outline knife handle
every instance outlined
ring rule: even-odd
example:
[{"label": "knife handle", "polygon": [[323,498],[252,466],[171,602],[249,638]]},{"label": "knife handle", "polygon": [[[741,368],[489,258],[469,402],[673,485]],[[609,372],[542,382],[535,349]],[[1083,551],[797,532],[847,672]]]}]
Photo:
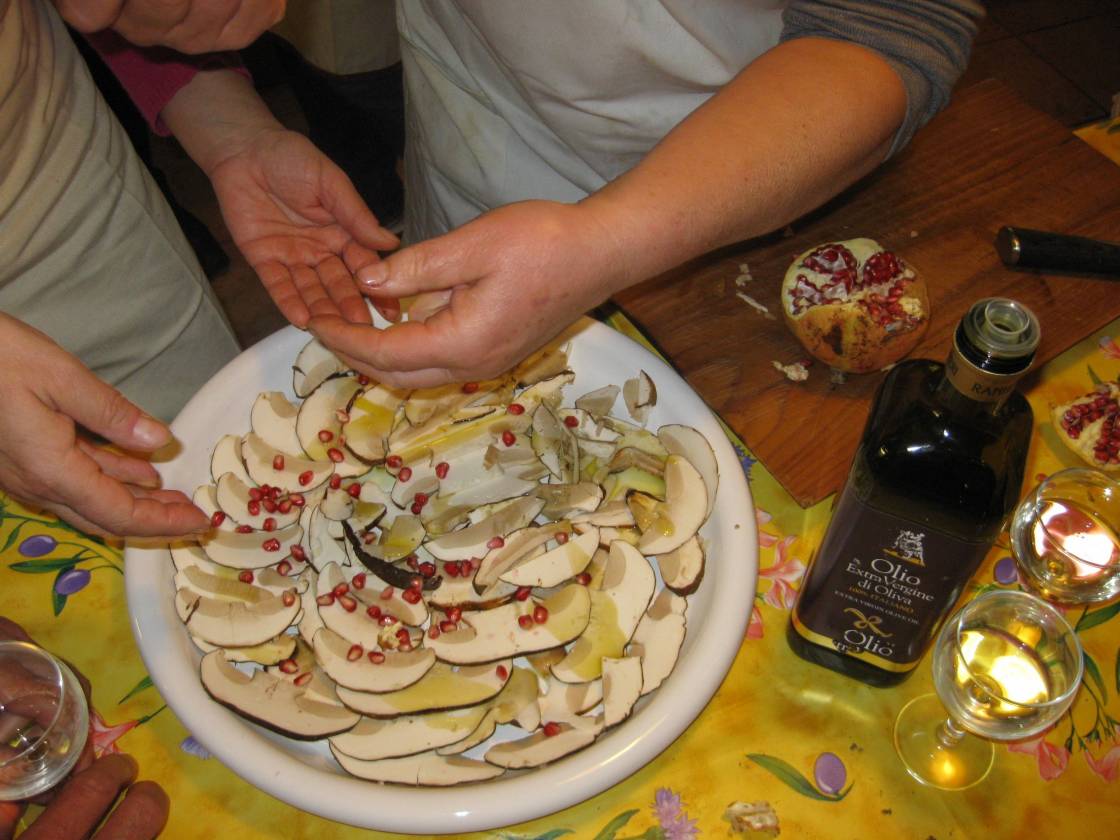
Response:
[{"label": "knife handle", "polygon": [[1120,244],[1074,236],[1014,227],[1004,226],[996,235],[996,249],[1005,265],[1016,268],[1033,269],[1046,269],[1061,272],[1078,272],[1112,274],[1120,274]]}]

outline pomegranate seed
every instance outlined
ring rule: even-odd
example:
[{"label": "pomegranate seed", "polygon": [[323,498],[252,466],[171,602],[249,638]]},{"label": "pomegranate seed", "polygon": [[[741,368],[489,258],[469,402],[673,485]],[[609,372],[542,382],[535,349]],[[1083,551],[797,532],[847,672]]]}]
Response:
[{"label": "pomegranate seed", "polygon": [[422,597],[420,590],[415,589],[408,589],[403,592],[402,597],[405,601],[411,604],[418,604]]},{"label": "pomegranate seed", "polygon": [[404,642],[411,642],[411,637],[408,628],[402,627],[396,631],[395,636],[399,641]]},{"label": "pomegranate seed", "polygon": [[264,551],[271,552],[276,552],[280,550],[281,544],[279,540],[274,537],[263,542],[261,547]]},{"label": "pomegranate seed", "polygon": [[290,553],[292,558],[300,562],[307,562],[307,556],[305,550],[300,545],[293,545],[290,549]]},{"label": "pomegranate seed", "polygon": [[443,565],[444,573],[453,578],[459,576],[459,563],[452,561],[450,562],[445,562]]},{"label": "pomegranate seed", "polygon": [[505,541],[503,537],[499,536],[495,536],[487,542],[486,547],[491,550],[496,550],[504,547]]},{"label": "pomegranate seed", "polygon": [[290,499],[284,499],[279,502],[277,508],[281,514],[287,514],[291,511],[293,504]]},{"label": "pomegranate seed", "polygon": [[405,560],[406,564],[410,569],[415,570],[419,570],[419,561],[416,555],[414,554],[408,556]]},{"label": "pomegranate seed", "polygon": [[272,489],[271,485],[266,483],[260,485],[261,497],[262,498],[266,497],[271,493]]},{"label": "pomegranate seed", "polygon": [[364,653],[364,650],[360,644],[353,644],[349,649],[346,656],[347,660],[352,662],[362,657]]},{"label": "pomegranate seed", "polygon": [[420,590],[423,585],[423,579],[420,575],[410,576],[409,583],[409,588],[411,589]]},{"label": "pomegranate seed", "polygon": [[338,490],[341,485],[342,477],[336,473],[331,476],[329,480],[329,485],[330,489],[334,490]]},{"label": "pomegranate seed", "polygon": [[537,624],[543,624],[547,622],[549,615],[548,609],[542,605],[538,605],[533,609],[532,618],[533,622]]},{"label": "pomegranate seed", "polygon": [[269,517],[263,521],[262,526],[262,530],[268,532],[275,531],[277,524],[275,518]]},{"label": "pomegranate seed", "polygon": [[414,502],[422,507],[428,503],[429,499],[429,495],[424,493],[417,493],[414,497]]},{"label": "pomegranate seed", "polygon": [[395,616],[388,614],[383,614],[378,621],[379,625],[385,627],[397,623],[397,620]]},{"label": "pomegranate seed", "polygon": [[409,641],[401,642],[398,649],[402,652],[408,652],[412,650],[413,646],[410,639]]},{"label": "pomegranate seed", "polygon": [[524,414],[525,410],[525,407],[519,403],[514,403],[507,405],[507,412],[511,415],[518,416]]},{"label": "pomegranate seed", "polygon": [[376,541],[377,537],[375,533],[371,532],[365,532],[362,536],[363,543],[367,545],[371,544]]},{"label": "pomegranate seed", "polygon": [[450,466],[447,462],[439,462],[435,468],[435,473],[438,478],[442,480],[442,479],[446,478],[449,472]]},{"label": "pomegranate seed", "polygon": [[381,592],[379,596],[382,600],[388,600],[392,598],[394,594],[395,590],[392,586],[386,586]]},{"label": "pomegranate seed", "polygon": [[518,617],[518,625],[523,629],[530,629],[533,625],[533,617],[527,613]]},{"label": "pomegranate seed", "polygon": [[581,585],[585,586],[589,585],[591,581],[591,577],[590,573],[584,572],[579,574],[575,577],[575,581]]},{"label": "pomegranate seed", "polygon": [[558,723],[552,721],[545,723],[542,730],[546,737],[554,737],[561,732],[561,728]]},{"label": "pomegranate seed", "polygon": [[448,619],[445,619],[439,623],[439,629],[443,632],[453,632],[458,629],[457,623]]},{"label": "pomegranate seed", "polygon": [[479,383],[475,382],[467,382],[463,384],[461,389],[463,393],[467,394],[471,394],[476,393],[479,389]]},{"label": "pomegranate seed", "polygon": [[579,420],[577,416],[571,415],[566,415],[563,420],[564,425],[570,428],[574,428],[579,426]]},{"label": "pomegranate seed", "polygon": [[289,500],[294,507],[301,508],[305,506],[305,497],[300,493],[291,493],[289,496]]},{"label": "pomegranate seed", "polygon": [[495,672],[499,679],[504,680],[508,678],[509,674],[508,669],[503,665],[498,665],[495,670]]},{"label": "pomegranate seed", "polygon": [[423,509],[423,505],[422,505],[417,502],[413,502],[410,506],[410,510],[413,515],[420,515]]},{"label": "pomegranate seed", "polygon": [[289,607],[295,604],[296,600],[295,594],[290,591],[285,591],[281,596],[282,603],[286,606]]},{"label": "pomegranate seed", "polygon": [[397,480],[403,483],[409,481],[412,475],[412,469],[408,467],[402,467],[399,471],[397,476]]},{"label": "pomegranate seed", "polygon": [[278,508],[278,504],[271,498],[266,498],[262,500],[261,505],[265,511],[271,514],[276,512]]},{"label": "pomegranate seed", "polygon": [[252,570],[245,569],[238,573],[238,580],[244,583],[253,583],[254,577]]},{"label": "pomegranate seed", "polygon": [[368,386],[371,381],[367,375],[363,374],[359,374],[357,378],[360,385],[364,386]]},{"label": "pomegranate seed", "polygon": [[238,525],[235,530],[238,533],[244,534],[251,533],[254,529],[250,526],[246,524],[242,525]]},{"label": "pomegranate seed", "polygon": [[291,572],[292,568],[291,564],[287,560],[283,560],[277,565],[276,569],[277,573],[286,576]]},{"label": "pomegranate seed", "polygon": [[356,482],[351,484],[347,487],[347,491],[348,495],[355,499],[360,497],[361,491],[361,484]]},{"label": "pomegranate seed", "polygon": [[320,606],[329,606],[333,604],[335,599],[332,593],[325,593],[316,597],[316,603]]},{"label": "pomegranate seed", "polygon": [[281,672],[285,674],[291,674],[295,673],[299,670],[299,666],[294,659],[288,658],[290,659],[285,659],[278,663],[278,667]]},{"label": "pomegranate seed", "polygon": [[330,447],[327,451],[328,458],[335,463],[339,463],[343,461],[345,457],[341,450],[335,447]]},{"label": "pomegranate seed", "polygon": [[260,514],[261,506],[260,501],[254,500],[250,500],[247,504],[247,510],[250,516],[256,516]]},{"label": "pomegranate seed", "polygon": [[334,433],[328,429],[321,429],[318,433],[318,437],[319,441],[323,443],[327,443],[334,439]]},{"label": "pomegranate seed", "polygon": [[313,674],[310,672],[306,672],[301,674],[293,681],[295,685],[301,687],[306,685],[312,678]]},{"label": "pomegranate seed", "polygon": [[366,583],[367,577],[366,573],[359,573],[354,576],[350,582],[354,589],[359,590],[364,589]]},{"label": "pomegranate seed", "polygon": [[428,638],[433,639],[438,639],[441,632],[439,626],[433,625],[428,628],[427,634]]},{"label": "pomegranate seed", "polygon": [[456,623],[462,619],[462,609],[459,607],[453,607],[447,611],[447,618]]},{"label": "pomegranate seed", "polygon": [[528,599],[532,591],[531,587],[519,587],[516,592],[515,595],[516,600],[520,601],[524,601]]},{"label": "pomegranate seed", "polygon": [[357,601],[352,597],[348,595],[343,595],[337,599],[339,604],[348,612],[354,612],[357,607]]},{"label": "pomegranate seed", "polygon": [[298,483],[302,486],[306,486],[311,483],[314,477],[314,474],[312,470],[308,470],[301,473],[298,477]]},{"label": "pomegranate seed", "polygon": [[372,619],[376,620],[382,618],[382,613],[380,609],[377,605],[370,605],[366,611],[367,616]]},{"label": "pomegranate seed", "polygon": [[430,578],[434,576],[436,572],[436,567],[434,563],[425,561],[425,562],[420,564],[419,569],[421,575],[426,578]]},{"label": "pomegranate seed", "polygon": [[249,489],[249,494],[250,500],[255,501],[259,501],[264,495],[262,491],[259,487],[254,487]]},{"label": "pomegranate seed", "polygon": [[280,454],[276,454],[273,459],[272,464],[273,469],[277,471],[283,471],[285,462],[284,456]]},{"label": "pomegranate seed", "polygon": [[226,519],[226,514],[221,511],[215,511],[210,518],[211,527],[219,527]]},{"label": "pomegranate seed", "polygon": [[511,430],[506,430],[502,432],[501,439],[503,444],[507,447],[512,447],[516,442],[516,436]]},{"label": "pomegranate seed", "polygon": [[391,469],[398,469],[402,466],[403,462],[402,458],[398,455],[388,455],[385,462],[387,467]]},{"label": "pomegranate seed", "polygon": [[350,589],[349,584],[344,582],[335,586],[332,590],[332,594],[337,598],[348,593]]},{"label": "pomegranate seed", "polygon": [[560,532],[555,535],[555,539],[558,544],[562,545],[566,544],[569,540],[569,535],[565,532]]},{"label": "pomegranate seed", "polygon": [[368,655],[369,661],[374,664],[383,664],[386,658],[384,653],[380,651],[370,651]]}]

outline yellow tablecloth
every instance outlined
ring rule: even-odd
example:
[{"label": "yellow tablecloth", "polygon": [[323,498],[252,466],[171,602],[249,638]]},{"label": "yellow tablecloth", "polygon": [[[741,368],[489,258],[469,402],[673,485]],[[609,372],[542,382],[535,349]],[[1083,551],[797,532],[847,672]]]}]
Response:
[{"label": "yellow tablecloth", "polygon": [[[641,772],[587,802],[533,822],[472,836],[512,838],[658,838],[727,837],[737,832],[725,815],[731,803],[768,803],[785,835],[793,837],[997,837],[1118,836],[1120,749],[1120,603],[1068,612],[1086,649],[1086,676],[1072,711],[1043,738],[998,748],[995,766],[986,782],[961,794],[923,788],[907,776],[893,750],[890,730],[896,713],[910,698],[933,690],[928,665],[900,687],[876,690],[799,660],[786,647],[783,630],[800,577],[827,524],[831,500],[803,512],[753,457],[736,442],[755,499],[761,546],[760,581],[748,632],[736,661],[714,699],[681,738]],[[375,836],[303,813],[256,790],[206,754],[168,709],[148,679],[130,633],[124,596],[122,554],[0,496],[0,612],[23,624],[38,641],[77,664],[92,680],[96,750],[126,750],[138,758],[143,776],[161,782],[173,798],[171,819],[164,836],[233,838]],[[1053,360],[1028,385],[1037,427],[1029,457],[1028,481],[1074,463],[1049,428],[1049,406],[1089,391],[1097,381],[1120,379],[1120,324],[1119,320]],[[999,585],[1009,565],[1006,538],[991,551],[965,597]],[[826,753],[835,756],[844,767],[843,787],[822,790],[815,781],[814,764]],[[1092,131],[1093,144],[1120,157],[1120,133],[1104,127]]]}]

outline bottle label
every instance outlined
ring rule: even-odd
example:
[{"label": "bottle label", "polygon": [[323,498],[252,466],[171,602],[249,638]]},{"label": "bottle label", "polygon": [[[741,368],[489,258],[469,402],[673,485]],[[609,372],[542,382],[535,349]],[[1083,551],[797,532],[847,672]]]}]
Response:
[{"label": "bottle label", "polygon": [[946,361],[946,376],[953,387],[963,395],[978,402],[989,403],[999,403],[1008,397],[1023,374],[1023,370],[1013,374],[1002,374],[984,370],[966,360],[955,340],[953,347]]},{"label": "bottle label", "polygon": [[876,510],[861,501],[849,486],[842,493],[823,545],[807,573],[792,619],[794,629],[807,641],[865,661],[888,672],[907,672],[917,665],[945,613],[954,604],[962,588],[988,552],[988,545],[968,542]]}]

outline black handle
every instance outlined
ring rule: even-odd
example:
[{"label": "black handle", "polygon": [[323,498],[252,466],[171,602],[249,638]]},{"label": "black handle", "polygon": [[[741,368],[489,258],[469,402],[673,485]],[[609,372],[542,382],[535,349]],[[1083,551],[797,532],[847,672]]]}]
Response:
[{"label": "black handle", "polygon": [[1077,272],[1120,275],[1120,244],[1074,236],[1014,227],[1002,227],[996,236],[996,249],[1005,265],[1017,268],[1050,270],[1060,272]]}]

